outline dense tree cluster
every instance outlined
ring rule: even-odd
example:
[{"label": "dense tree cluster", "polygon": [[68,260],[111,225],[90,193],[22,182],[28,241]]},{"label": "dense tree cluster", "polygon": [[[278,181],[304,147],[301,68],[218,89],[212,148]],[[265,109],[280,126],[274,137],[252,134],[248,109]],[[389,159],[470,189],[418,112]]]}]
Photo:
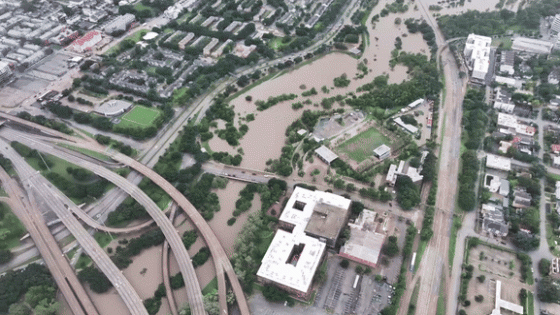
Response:
[{"label": "dense tree cluster", "polygon": [[388,84],[384,76],[360,87],[360,91],[366,92],[355,98],[347,99],[346,102],[352,106],[370,112],[374,112],[375,115],[384,115],[377,118],[382,118],[386,115],[384,111],[374,111],[375,108],[388,109],[399,109],[406,106],[419,98],[427,97],[433,99],[437,97],[442,85],[439,79],[439,75],[435,61],[429,60],[424,54],[413,54],[402,52],[396,57],[395,62],[403,65],[407,67],[413,79],[397,84]]},{"label": "dense tree cluster", "polygon": [[420,203],[420,192],[418,186],[414,184],[412,180],[408,176],[404,175],[398,177],[396,182],[395,187],[397,191],[397,196],[396,198],[400,206],[405,210],[409,210],[416,206]]},{"label": "dense tree cluster", "polygon": [[135,256],[141,253],[141,251],[150,247],[160,245],[165,241],[165,237],[160,229],[156,229],[147,232],[138,237],[129,240],[125,247],[117,247],[116,252],[111,258],[115,264],[119,269],[124,269],[128,267],[132,262],[131,257]]},{"label": "dense tree cluster", "polygon": [[105,274],[93,266],[90,266],[83,269],[78,273],[78,277],[80,281],[87,282],[90,286],[91,290],[97,293],[104,293],[108,291],[112,286],[111,282],[108,279]]},{"label": "dense tree cluster", "polygon": [[[472,33],[486,36],[499,35],[505,34],[507,30],[514,26],[520,26],[524,29],[538,32],[541,17],[552,16],[560,12],[555,0],[544,0],[532,2],[523,8],[515,12],[505,9],[498,11],[483,12],[471,10],[459,15],[446,15],[438,18],[438,23],[444,35],[447,39],[459,37],[466,37]],[[472,21],[478,21],[473,24]]]},{"label": "dense tree cluster", "polygon": [[17,114],[17,117],[33,122],[38,124],[61,132],[67,134],[71,134],[74,132],[65,124],[54,120],[48,119],[42,115],[34,116],[27,112],[23,111]]},{"label": "dense tree cluster", "polygon": [[192,258],[192,262],[194,267],[202,266],[209,258],[210,256],[210,251],[208,247],[202,247]]},{"label": "dense tree cluster", "polygon": [[557,280],[549,276],[543,278],[538,282],[537,289],[537,296],[540,301],[550,303],[560,303],[560,286]]},{"label": "dense tree cluster", "polygon": [[291,93],[289,94],[282,94],[277,96],[273,96],[269,97],[267,101],[265,101],[259,100],[255,101],[255,105],[257,105],[257,110],[262,111],[281,102],[289,100],[293,100],[299,96],[296,94]]},{"label": "dense tree cluster", "polygon": [[393,296],[391,305],[385,307],[380,313],[383,315],[396,315],[400,305],[400,300],[406,289],[406,276],[408,271],[407,264],[408,264],[407,260],[412,253],[412,248],[416,234],[417,234],[417,229],[412,225],[407,228],[405,239],[405,242],[402,251],[402,262],[400,270],[395,287],[395,292]]},{"label": "dense tree cluster", "polygon": [[389,236],[386,243],[383,246],[382,250],[383,254],[384,254],[390,257],[394,257],[399,254],[399,249],[396,236]]},{"label": "dense tree cluster", "polygon": [[8,271],[7,273],[0,277],[0,313],[8,313],[10,306],[20,300],[31,288],[36,286],[47,287],[55,287],[54,281],[51,276],[48,270],[45,266],[36,264],[29,264],[26,268],[15,271]]}]

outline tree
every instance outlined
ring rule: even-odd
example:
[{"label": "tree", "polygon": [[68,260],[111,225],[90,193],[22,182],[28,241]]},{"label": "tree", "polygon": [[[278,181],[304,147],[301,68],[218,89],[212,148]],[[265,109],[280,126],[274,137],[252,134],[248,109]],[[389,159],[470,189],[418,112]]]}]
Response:
[{"label": "tree", "polygon": [[4,264],[10,261],[13,257],[13,255],[11,251],[6,249],[1,249],[0,252],[0,265]]},{"label": "tree", "polygon": [[345,183],[342,179],[338,179],[336,180],[335,180],[333,184],[334,188],[339,189],[344,189],[345,185]]},{"label": "tree", "polygon": [[267,285],[263,287],[262,291],[263,295],[268,301],[275,302],[279,302],[286,301],[289,297],[287,292],[278,288],[274,286],[268,285]]},{"label": "tree", "polygon": [[340,267],[341,267],[345,269],[348,268],[349,265],[349,261],[346,259],[344,259],[339,263]]},{"label": "tree", "polygon": [[12,304],[9,309],[8,314],[11,315],[30,315],[31,313],[31,309],[27,306],[26,305],[17,303],[18,304]]},{"label": "tree", "polygon": [[551,261],[547,259],[543,258],[539,260],[539,266],[538,264],[540,274],[544,277],[549,275],[551,263]]},{"label": "tree", "polygon": [[386,255],[390,257],[393,257],[399,254],[399,249],[396,236],[389,236],[387,242],[382,248],[382,252]]},{"label": "tree", "polygon": [[558,303],[560,300],[560,287],[554,279],[549,276],[543,278],[538,282],[537,289],[537,295],[540,301],[550,303]]},{"label": "tree", "polygon": [[398,176],[395,186],[397,190],[397,200],[400,206],[405,210],[409,210],[411,209],[420,203],[420,195],[418,187],[413,183],[410,177],[406,176]]},{"label": "tree", "polygon": [[477,279],[480,283],[484,283],[485,279],[485,275],[481,275],[477,277]]},{"label": "tree", "polygon": [[56,291],[54,287],[46,285],[41,286],[35,286],[30,288],[25,295],[25,302],[34,308],[43,300],[48,300],[46,301],[52,302],[56,297]]},{"label": "tree", "polygon": [[355,201],[352,201],[351,206],[351,210],[352,214],[357,215],[358,215],[363,211],[365,207],[363,203]]},{"label": "tree", "polygon": [[479,295],[475,296],[475,301],[479,303],[483,302],[484,298],[484,296],[482,295]]}]

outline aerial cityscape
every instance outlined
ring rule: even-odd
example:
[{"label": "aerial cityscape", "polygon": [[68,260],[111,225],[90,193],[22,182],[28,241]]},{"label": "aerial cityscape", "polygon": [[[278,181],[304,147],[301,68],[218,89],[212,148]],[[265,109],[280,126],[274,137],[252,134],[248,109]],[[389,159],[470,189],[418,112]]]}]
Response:
[{"label": "aerial cityscape", "polygon": [[355,314],[364,315],[560,315],[560,0],[0,0],[0,315],[227,315]]}]

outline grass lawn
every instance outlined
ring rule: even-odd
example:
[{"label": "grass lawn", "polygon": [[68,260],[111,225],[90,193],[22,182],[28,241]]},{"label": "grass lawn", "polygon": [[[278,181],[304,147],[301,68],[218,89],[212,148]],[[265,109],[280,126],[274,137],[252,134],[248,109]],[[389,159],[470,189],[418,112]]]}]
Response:
[{"label": "grass lawn", "polygon": [[280,50],[289,45],[293,40],[293,39],[286,43],[282,43],[283,39],[282,37],[275,37],[269,41],[269,47],[275,50]]},{"label": "grass lawn", "polygon": [[81,269],[85,268],[91,264],[92,263],[92,259],[88,256],[84,254],[82,254],[78,259],[78,260],[75,267],[77,268],[75,269]]},{"label": "grass lawn", "polygon": [[534,315],[534,297],[532,292],[530,291],[528,291],[527,304],[527,310],[526,314],[529,315]]},{"label": "grass lawn", "polygon": [[417,272],[415,271],[417,270],[421,260],[424,252],[427,246],[427,241],[421,240],[420,240],[417,251],[417,253],[414,264],[414,268],[413,272]]},{"label": "grass lawn", "polygon": [[457,237],[457,233],[461,226],[462,222],[462,218],[456,215],[453,219],[453,223],[451,232],[450,233],[451,237],[450,235],[449,254],[448,252],[449,258],[449,265],[450,271],[452,268],[455,252]]},{"label": "grass lawn", "polygon": [[407,315],[413,315],[417,312],[414,311],[416,310],[415,307],[416,307],[419,294],[419,290],[421,278],[418,278],[414,288],[414,290],[412,294],[408,310]]},{"label": "grass lawn", "polygon": [[0,221],[0,230],[8,231],[8,237],[2,240],[2,245],[7,249],[11,249],[20,245],[21,244],[20,239],[26,232],[25,228],[15,214],[13,213],[8,205],[4,203],[0,203],[0,207],[2,208],[3,217]]},{"label": "grass lawn", "polygon": [[[126,38],[125,40],[129,40],[128,39],[132,40],[135,44],[142,39],[142,37],[148,33],[148,30],[143,29],[138,31],[131,35]],[[116,52],[120,51],[120,44],[117,44],[107,50],[104,54],[105,55],[110,55]]]},{"label": "grass lawn", "polygon": [[71,260],[74,256],[76,253],[78,249],[76,246],[74,249],[73,249],[67,253],[66,254],[68,258],[69,259]]},{"label": "grass lawn", "polygon": [[549,223],[547,218],[546,227],[546,233],[547,241],[549,248],[554,247],[554,250],[550,250],[552,254],[558,257],[560,257],[560,249],[559,251],[557,244],[554,242],[560,243],[560,238],[559,238],[553,234],[552,227],[550,223]]},{"label": "grass lawn", "polygon": [[161,111],[157,109],[147,107],[139,105],[135,105],[134,108],[123,116],[122,116],[121,120],[117,126],[124,127],[147,127],[151,126],[156,119],[161,115]]},{"label": "grass lawn", "polygon": [[493,38],[491,45],[494,46],[498,46],[501,44],[502,44],[502,48],[506,50],[510,50],[512,46],[512,41],[511,37],[502,37],[504,38],[494,39]]},{"label": "grass lawn", "polygon": [[58,145],[65,148],[79,152],[86,155],[102,161],[109,161],[112,159],[111,158],[103,154],[96,151],[93,151],[88,149],[77,147],[70,145],[62,143],[59,143]]},{"label": "grass lawn", "polygon": [[445,284],[444,277],[441,277],[439,292],[437,303],[436,315],[445,315],[446,309],[446,297]]},{"label": "grass lawn", "polygon": [[363,161],[369,157],[373,155],[373,150],[382,144],[390,145],[391,141],[386,137],[380,133],[377,129],[372,127],[367,130],[349,139],[340,145],[339,148],[341,150],[345,153],[352,159],[359,163]]},{"label": "grass lawn", "polygon": [[94,235],[94,237],[97,242],[100,246],[100,247],[105,248],[113,239],[113,238],[109,233],[103,232],[96,232]]},{"label": "grass lawn", "polygon": [[218,284],[217,279],[215,276],[202,290],[202,294],[205,295],[206,295],[213,292],[218,290]]}]

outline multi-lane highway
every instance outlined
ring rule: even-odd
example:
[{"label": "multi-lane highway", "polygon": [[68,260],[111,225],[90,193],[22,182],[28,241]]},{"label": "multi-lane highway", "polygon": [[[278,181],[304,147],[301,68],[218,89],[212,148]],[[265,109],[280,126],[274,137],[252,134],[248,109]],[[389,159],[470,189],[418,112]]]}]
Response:
[{"label": "multi-lane highway", "polygon": [[41,213],[37,208],[35,204],[26,199],[26,195],[15,181],[6,173],[4,169],[0,168],[0,180],[5,190],[11,198],[3,198],[2,201],[6,202],[24,225],[31,236],[58,286],[66,300],[73,314],[78,315],[94,315],[98,313],[90,298],[87,294],[74,272],[67,259],[58,246],[58,244],[44,222]]},{"label": "multi-lane highway", "polygon": [[[7,158],[11,160],[16,171],[19,175],[21,181],[27,191],[32,205],[35,199],[43,204],[53,210],[91,258],[102,272],[107,276],[120,295],[131,314],[146,315],[148,314],[140,298],[134,289],[118,268],[114,264],[109,257],[93,238],[73,215],[68,208],[70,203],[63,202],[68,198],[54,187],[36,171],[4,141],[0,139],[0,152]],[[49,249],[54,245],[50,244]]]},{"label": "multi-lane highway", "polygon": [[[11,141],[17,140],[39,151],[47,153],[56,156],[76,165],[91,171],[97,175],[103,177],[111,182],[133,197],[138,203],[142,205],[160,228],[168,241],[175,256],[184,279],[190,306],[193,314],[205,314],[201,290],[190,258],[186,250],[178,233],[169,220],[154,202],[141,190],[136,185],[132,184],[119,175],[97,164],[81,159],[74,155],[63,151],[56,145],[48,144],[16,130],[5,128],[0,132],[1,136]],[[74,206],[74,212],[82,211]]]}]

